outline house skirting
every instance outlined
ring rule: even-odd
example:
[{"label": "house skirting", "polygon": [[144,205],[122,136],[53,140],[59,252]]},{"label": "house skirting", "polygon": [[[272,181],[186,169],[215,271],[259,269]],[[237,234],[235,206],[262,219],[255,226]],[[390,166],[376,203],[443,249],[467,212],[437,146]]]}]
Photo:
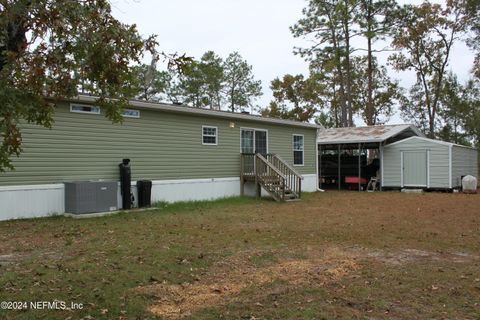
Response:
[{"label": "house skirting", "polygon": [[[32,218],[56,215],[65,213],[65,192],[63,183],[57,184],[34,185],[14,186],[6,186],[0,187],[0,220],[6,220],[24,218]],[[156,180],[152,181],[152,193],[151,197],[152,203],[159,202],[172,202],[206,200],[212,200],[221,198],[239,196],[240,194],[240,177],[228,177],[226,178],[190,179],[168,180]],[[312,192],[317,190],[317,178],[315,174],[304,175],[302,183],[302,190],[308,192]],[[252,183],[246,185],[246,195],[255,195],[255,187]],[[135,198],[134,206],[136,206],[137,193],[136,186],[136,182],[132,180],[132,192]],[[121,208],[120,183],[117,198],[118,208]],[[267,195],[264,190],[261,195]]]}]

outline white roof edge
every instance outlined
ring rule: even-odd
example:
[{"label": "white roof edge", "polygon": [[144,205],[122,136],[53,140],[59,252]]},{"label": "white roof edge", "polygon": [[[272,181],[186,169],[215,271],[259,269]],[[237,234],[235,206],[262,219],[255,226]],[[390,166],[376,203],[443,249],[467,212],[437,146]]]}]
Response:
[{"label": "white roof edge", "polygon": [[[141,108],[155,110],[166,111],[178,113],[196,114],[200,115],[217,117],[231,119],[236,119],[249,121],[253,121],[294,126],[313,129],[322,129],[323,127],[319,125],[288,120],[283,119],[269,118],[247,114],[243,114],[197,108],[190,107],[185,105],[179,106],[171,104],[150,102],[135,100],[130,100],[129,102],[131,106]],[[78,95],[78,96],[66,100],[72,102],[76,101],[90,103],[95,102],[98,98],[98,97],[86,95]]]},{"label": "white roof edge", "polygon": [[399,144],[409,140],[416,139],[418,139],[431,142],[434,143],[441,144],[447,146],[453,146],[477,150],[476,148],[468,146],[466,146],[454,143],[428,138],[424,136],[413,136],[387,145],[386,147],[393,145]]},{"label": "white roof edge", "polygon": [[419,137],[426,137],[425,134],[414,125],[413,124],[409,124],[410,129],[412,129],[418,136]]},{"label": "white roof edge", "polygon": [[366,143],[379,143],[385,140],[381,139],[369,139],[367,140],[351,140],[337,141],[331,142],[333,141],[327,142],[319,142],[317,139],[317,144],[319,145],[338,144],[347,144]]}]

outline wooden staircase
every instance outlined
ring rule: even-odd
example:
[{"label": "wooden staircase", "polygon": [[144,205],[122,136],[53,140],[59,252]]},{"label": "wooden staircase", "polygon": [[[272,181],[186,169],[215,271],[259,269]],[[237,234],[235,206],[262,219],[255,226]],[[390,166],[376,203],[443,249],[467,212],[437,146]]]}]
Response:
[{"label": "wooden staircase", "polygon": [[275,154],[268,154],[264,156],[258,153],[256,154],[241,154],[241,195],[244,195],[244,190],[245,182],[254,180],[256,188],[256,196],[260,197],[262,188],[268,192],[276,201],[295,201],[300,199],[301,195],[301,180],[304,178],[298,173],[285,161]]}]

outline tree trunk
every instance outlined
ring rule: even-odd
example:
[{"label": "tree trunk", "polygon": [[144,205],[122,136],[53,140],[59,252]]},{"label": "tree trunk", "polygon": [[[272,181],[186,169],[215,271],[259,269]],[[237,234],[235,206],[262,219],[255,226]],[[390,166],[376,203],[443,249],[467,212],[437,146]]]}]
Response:
[{"label": "tree trunk", "polygon": [[4,3],[4,9],[2,13],[4,15],[9,14],[14,16],[13,22],[8,23],[6,26],[5,38],[0,45],[0,70],[1,72],[7,63],[7,55],[9,52],[18,55],[24,52],[27,46],[26,32],[27,32],[26,26],[28,19],[28,14],[32,1],[27,1],[23,2],[15,2],[8,6]]},{"label": "tree trunk", "polygon": [[374,109],[373,100],[373,80],[372,49],[371,25],[372,23],[368,22],[367,49],[368,51],[367,56],[368,62],[367,71],[368,83],[367,92],[366,121],[369,126],[375,124]]},{"label": "tree trunk", "polygon": [[352,76],[351,72],[350,53],[350,45],[349,14],[348,12],[349,8],[347,1],[345,1],[345,10],[343,19],[345,38],[345,61],[346,67],[345,65],[346,71],[346,93],[347,97],[346,97],[348,113],[348,127],[353,127],[353,112],[352,105],[351,84],[351,80]]},{"label": "tree trunk", "polygon": [[234,113],[235,111],[234,96],[234,86],[232,86],[230,95],[231,104],[230,109],[231,107],[231,112]]},{"label": "tree trunk", "polygon": [[348,125],[347,110],[347,106],[345,96],[344,78],[341,61],[341,58],[338,46],[337,37],[335,29],[332,26],[330,30],[332,37],[332,41],[333,47],[335,54],[335,64],[337,71],[339,79],[339,102],[341,110],[341,127],[347,127]]}]

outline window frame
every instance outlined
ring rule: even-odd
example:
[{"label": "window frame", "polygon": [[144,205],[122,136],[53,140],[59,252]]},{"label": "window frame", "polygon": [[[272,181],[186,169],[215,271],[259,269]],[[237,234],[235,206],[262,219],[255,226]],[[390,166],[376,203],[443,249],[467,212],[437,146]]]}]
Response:
[{"label": "window frame", "polygon": [[253,131],[253,145],[254,153],[256,148],[255,141],[255,132],[257,131],[261,131],[266,132],[266,143],[267,155],[269,152],[269,133],[268,129],[264,129],[251,127],[240,127],[240,151],[241,155],[243,153],[242,146],[242,131]]},{"label": "window frame", "polygon": [[[202,125],[201,138],[202,145],[217,146],[218,144],[218,127],[216,126],[206,125]],[[215,135],[205,135],[204,129],[206,128],[215,129]],[[215,143],[209,143],[204,142],[204,137],[215,137]]]},{"label": "window frame", "polygon": [[[134,109],[124,109],[122,112],[122,117],[127,118],[134,118],[139,119],[140,117],[140,110]],[[128,111],[133,111],[138,113],[138,115],[126,115],[123,113]]]},{"label": "window frame", "polygon": [[[99,107],[98,106],[85,104],[71,103],[70,106],[70,112],[73,113],[89,114],[94,115],[100,115],[101,113],[101,108]],[[88,111],[74,110],[74,107],[82,107],[97,108],[95,109],[99,111]]]},{"label": "window frame", "polygon": [[[293,165],[296,166],[301,167],[305,165],[305,144],[304,135],[302,134],[293,134],[292,137],[292,145]],[[300,150],[295,149],[295,137],[301,137],[302,139],[302,149]],[[295,164],[295,152],[299,152],[301,151],[302,153],[302,163],[300,164]]]}]

